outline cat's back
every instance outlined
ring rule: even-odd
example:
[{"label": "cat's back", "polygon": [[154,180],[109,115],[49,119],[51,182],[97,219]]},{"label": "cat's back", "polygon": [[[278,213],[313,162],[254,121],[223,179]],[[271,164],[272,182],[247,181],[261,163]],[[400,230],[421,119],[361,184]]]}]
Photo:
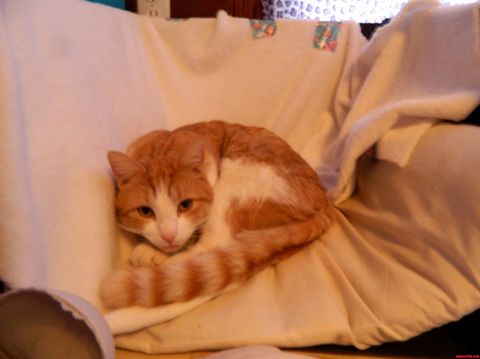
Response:
[{"label": "cat's back", "polygon": [[230,123],[218,120],[212,120],[212,121],[197,123],[180,128],[181,131],[191,131],[211,142],[218,149],[220,158],[269,165],[274,167],[279,172],[288,172],[289,175],[299,174],[303,176],[309,176],[316,179],[317,177],[313,169],[306,163],[304,159],[291,148],[288,143],[270,131],[264,128]]}]

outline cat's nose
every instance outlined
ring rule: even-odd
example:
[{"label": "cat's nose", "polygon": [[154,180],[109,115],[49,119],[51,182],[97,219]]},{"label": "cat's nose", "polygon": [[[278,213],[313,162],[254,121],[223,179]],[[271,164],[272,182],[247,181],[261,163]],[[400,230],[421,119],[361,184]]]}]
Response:
[{"label": "cat's nose", "polygon": [[164,220],[159,226],[159,234],[161,238],[165,241],[169,243],[172,243],[175,239],[177,235],[177,226],[176,221],[172,220]]},{"label": "cat's nose", "polygon": [[176,233],[170,232],[166,233],[161,233],[160,235],[163,240],[167,242],[171,243],[175,240],[176,236]]}]

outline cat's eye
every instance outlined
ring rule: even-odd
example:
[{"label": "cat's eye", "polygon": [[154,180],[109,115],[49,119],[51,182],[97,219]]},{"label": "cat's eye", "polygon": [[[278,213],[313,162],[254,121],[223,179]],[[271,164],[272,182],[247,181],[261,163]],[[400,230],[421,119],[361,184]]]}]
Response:
[{"label": "cat's eye", "polygon": [[143,217],[150,218],[154,216],[154,212],[153,211],[150,207],[144,206],[137,208],[138,213]]},{"label": "cat's eye", "polygon": [[180,212],[184,212],[189,210],[192,206],[193,204],[193,200],[189,199],[184,199],[186,200],[181,201],[179,205],[178,204],[178,209]]}]

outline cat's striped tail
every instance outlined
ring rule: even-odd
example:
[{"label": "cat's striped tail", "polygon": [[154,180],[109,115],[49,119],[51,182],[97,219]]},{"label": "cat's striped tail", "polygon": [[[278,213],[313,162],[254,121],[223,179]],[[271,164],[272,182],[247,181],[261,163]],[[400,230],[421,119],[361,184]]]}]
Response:
[{"label": "cat's striped tail", "polygon": [[220,292],[232,284],[242,283],[254,274],[288,256],[296,252],[323,233],[333,221],[334,213],[332,208],[327,207],[307,220],[300,222],[294,222],[283,226],[253,231],[246,231],[239,233],[231,244],[198,254],[193,257],[180,257],[176,261],[174,257],[158,267],[142,267],[114,272],[104,280],[101,291],[101,295],[104,305],[109,309],[115,309],[123,307],[136,305],[148,307],[153,307],[170,303],[187,301],[197,297],[215,294]]}]

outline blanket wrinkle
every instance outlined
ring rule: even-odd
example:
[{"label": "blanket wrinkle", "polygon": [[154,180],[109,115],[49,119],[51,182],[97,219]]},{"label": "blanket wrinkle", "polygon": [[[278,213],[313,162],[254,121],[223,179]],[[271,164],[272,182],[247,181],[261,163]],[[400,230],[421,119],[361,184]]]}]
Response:
[{"label": "blanket wrinkle", "polygon": [[[223,64],[231,59],[242,47],[248,37],[248,31],[249,27],[247,19],[232,18],[224,11],[219,11],[216,19],[191,19],[175,21],[172,27],[172,21],[153,21],[147,17],[139,19],[152,29],[150,35],[154,37],[151,41],[156,42],[160,40],[168,51],[168,56],[174,56],[175,64],[185,70],[189,76],[207,76],[211,73],[220,70]],[[175,74],[179,74],[178,70]]]},{"label": "blanket wrinkle", "polygon": [[[354,243],[357,252],[362,253],[362,260],[370,262],[370,271],[375,273],[362,273],[366,275],[364,281],[374,282],[374,289],[371,284],[367,285],[354,276],[351,275],[357,272],[353,265],[353,270],[346,268],[327,251],[322,251],[325,260],[324,265],[327,266],[336,279],[335,283],[331,283],[332,287],[341,285],[344,288],[339,288],[333,293],[342,293],[342,295],[337,297],[337,301],[341,301],[343,305],[343,312],[351,329],[351,340],[354,345],[359,348],[366,348],[366,346],[374,345],[378,343],[375,339],[368,343],[364,343],[361,333],[374,330],[374,338],[384,338],[380,341],[398,341],[405,337],[404,328],[396,328],[388,322],[388,317],[383,317],[382,312],[377,312],[375,308],[376,301],[388,300],[389,292],[386,298],[381,294],[386,294],[381,289],[390,284],[390,280],[396,278],[392,271],[389,267],[392,265],[390,257],[376,247],[374,243],[369,243],[369,241],[360,241]],[[343,231],[352,231],[351,237],[361,237],[360,233],[345,219],[342,219],[345,223]],[[368,292],[375,293],[373,298],[364,292],[368,288]],[[354,301],[356,310],[350,310]],[[360,318],[358,308],[362,308]],[[367,274],[375,274],[374,278],[370,279],[372,276]],[[388,275],[390,279],[383,279]],[[380,267],[379,263],[384,263]]]},{"label": "blanket wrinkle", "polygon": [[[378,152],[382,159],[401,165],[406,165],[410,156],[423,133],[432,125],[441,120],[461,121],[480,103],[480,73],[477,68],[480,61],[480,52],[478,4],[451,7],[441,5],[436,1],[410,2],[388,25],[377,30],[370,43],[360,55],[355,65],[352,83],[354,94],[352,104],[340,134],[337,156],[339,160],[337,164],[338,178],[330,194],[337,204],[349,197],[354,187],[347,182],[354,177],[356,161],[366,149],[378,140]],[[402,122],[410,122],[419,118],[423,125],[410,126],[410,138]],[[372,125],[357,133],[352,130],[356,124],[370,121]]]},{"label": "blanket wrinkle", "polygon": [[[437,297],[445,297],[449,299],[444,301],[446,306],[454,307],[458,302],[459,293],[448,287],[449,277],[440,272],[431,272],[430,263],[436,256],[440,256],[444,264],[444,267],[448,267],[448,272],[455,273],[460,277],[470,278],[476,278],[476,274],[468,264],[457,259],[465,256],[455,246],[458,242],[438,241],[444,232],[447,239],[450,235],[454,237],[456,233],[449,233],[447,228],[439,228],[437,224],[424,221],[423,226],[414,232],[407,230],[403,233],[404,239],[396,242],[396,262],[392,263],[388,260],[389,254],[384,252],[384,248],[378,247],[378,243],[370,243],[367,239],[361,246],[366,246],[378,255],[378,260],[391,266],[390,271],[400,271],[429,287],[429,291]],[[382,230],[383,235],[388,238],[391,232],[397,231],[401,228],[407,228],[415,218],[406,217],[398,220],[393,212],[384,225],[388,227]],[[387,269],[379,270],[379,265],[375,264],[374,268],[383,274],[375,276],[375,280],[383,279]],[[392,274],[391,279],[380,281],[380,289],[391,282],[396,277]],[[420,233],[425,240],[421,242],[416,242],[413,233]],[[470,284],[474,290],[478,290],[478,281],[474,279]],[[375,299],[371,303],[380,300],[379,291],[375,290]],[[416,264],[415,253],[425,260]],[[438,220],[443,221],[444,213],[438,213]],[[343,207],[351,213],[352,205]],[[370,216],[368,220],[373,221],[375,216]],[[367,295],[363,293],[362,297],[366,300]],[[410,211],[407,206],[403,211]],[[362,233],[362,227],[357,229]]]}]

